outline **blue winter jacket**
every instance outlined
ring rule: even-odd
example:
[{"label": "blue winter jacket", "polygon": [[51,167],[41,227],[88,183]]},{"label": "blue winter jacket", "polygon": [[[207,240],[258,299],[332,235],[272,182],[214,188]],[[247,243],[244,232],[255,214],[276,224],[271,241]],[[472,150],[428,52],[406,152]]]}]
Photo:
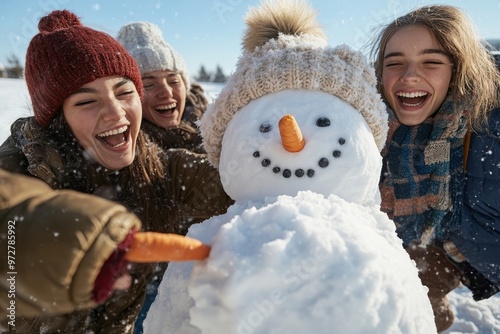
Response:
[{"label": "blue winter jacket", "polygon": [[451,239],[468,260],[469,264],[482,274],[493,284],[500,288],[500,109],[495,109],[490,116],[488,127],[488,131],[477,133],[472,133],[467,161],[466,180],[461,222],[459,228],[450,235]]}]

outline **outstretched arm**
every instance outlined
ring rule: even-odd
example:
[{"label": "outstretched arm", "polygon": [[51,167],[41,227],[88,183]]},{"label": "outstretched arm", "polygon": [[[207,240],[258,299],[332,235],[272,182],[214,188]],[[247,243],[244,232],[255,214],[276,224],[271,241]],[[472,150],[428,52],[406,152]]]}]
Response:
[{"label": "outstretched arm", "polygon": [[[132,232],[141,228],[141,223],[137,217],[122,206],[98,197],[67,190],[55,191],[45,183],[35,178],[7,172],[0,169],[0,250],[0,267],[0,308],[5,310],[14,303],[16,316],[21,317],[31,317],[43,314],[58,314],[69,313],[75,310],[96,307],[99,301],[94,290],[96,280],[103,266]],[[11,279],[12,284],[7,284],[7,279]],[[0,319],[6,316],[5,311]]]},{"label": "outstretched arm", "polygon": [[[208,256],[210,248],[196,240],[173,234],[149,233],[138,232],[142,226],[138,218],[121,205],[98,197],[69,190],[54,190],[38,179],[8,172],[0,169],[0,249],[0,262],[3,269],[0,273],[0,302],[0,308],[6,310],[14,304],[16,317],[31,317],[43,315],[69,313],[79,309],[93,308],[110,297],[114,289],[125,289],[129,286],[120,279],[127,276],[127,262],[152,262],[200,260]],[[4,312],[0,317],[3,324],[8,313]]]}]

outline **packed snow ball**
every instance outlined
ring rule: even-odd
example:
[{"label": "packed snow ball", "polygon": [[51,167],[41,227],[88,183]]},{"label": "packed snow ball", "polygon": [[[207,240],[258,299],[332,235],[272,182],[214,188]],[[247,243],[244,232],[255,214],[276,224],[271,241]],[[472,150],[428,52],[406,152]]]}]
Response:
[{"label": "packed snow ball", "polygon": [[335,195],[327,197],[306,190],[295,196],[269,197],[266,202],[232,206],[226,214],[192,226],[188,235],[213,245],[208,261],[195,264],[171,263],[159,288],[160,293],[151,309],[145,324],[146,332],[193,333],[403,333],[435,333],[433,316],[426,292],[417,275],[417,270],[405,251],[395,233],[392,221],[374,207],[370,208],[347,202]]}]

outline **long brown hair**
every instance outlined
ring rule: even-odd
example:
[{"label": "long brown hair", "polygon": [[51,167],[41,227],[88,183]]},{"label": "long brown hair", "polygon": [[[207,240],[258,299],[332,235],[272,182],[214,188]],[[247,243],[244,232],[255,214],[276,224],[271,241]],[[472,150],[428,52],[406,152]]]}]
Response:
[{"label": "long brown hair", "polygon": [[383,59],[387,43],[397,31],[407,26],[416,25],[423,26],[431,32],[451,58],[454,69],[452,75],[449,92],[455,104],[459,100],[466,103],[468,107],[469,119],[471,126],[476,129],[486,124],[487,116],[491,109],[500,105],[500,97],[498,89],[500,82],[500,75],[495,66],[493,56],[487,51],[472,22],[462,11],[455,7],[446,5],[432,5],[422,7],[398,18],[382,28],[377,38],[373,41],[370,54],[374,60],[375,69],[378,80],[378,90],[382,93],[381,80],[383,68]]}]

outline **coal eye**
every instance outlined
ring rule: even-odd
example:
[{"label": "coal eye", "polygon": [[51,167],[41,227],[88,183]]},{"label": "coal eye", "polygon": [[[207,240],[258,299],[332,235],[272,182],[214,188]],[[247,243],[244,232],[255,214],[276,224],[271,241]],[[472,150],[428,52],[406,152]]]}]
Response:
[{"label": "coal eye", "polygon": [[328,118],[324,117],[321,117],[317,119],[316,124],[319,127],[326,127],[330,126],[330,120]]},{"label": "coal eye", "polygon": [[269,132],[273,129],[272,128],[271,124],[270,124],[266,122],[261,124],[259,130],[261,131],[259,132],[265,133]]}]

